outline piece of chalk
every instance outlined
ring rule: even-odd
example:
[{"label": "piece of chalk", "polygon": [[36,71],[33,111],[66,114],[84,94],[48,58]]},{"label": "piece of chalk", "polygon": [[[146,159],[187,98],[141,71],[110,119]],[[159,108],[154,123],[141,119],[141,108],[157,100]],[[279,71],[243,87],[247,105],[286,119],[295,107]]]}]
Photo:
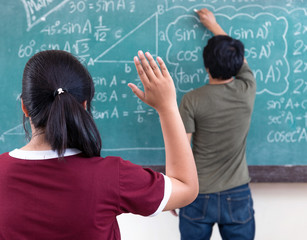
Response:
[{"label": "piece of chalk", "polygon": [[198,10],[196,9],[194,9],[194,12],[198,12]]}]

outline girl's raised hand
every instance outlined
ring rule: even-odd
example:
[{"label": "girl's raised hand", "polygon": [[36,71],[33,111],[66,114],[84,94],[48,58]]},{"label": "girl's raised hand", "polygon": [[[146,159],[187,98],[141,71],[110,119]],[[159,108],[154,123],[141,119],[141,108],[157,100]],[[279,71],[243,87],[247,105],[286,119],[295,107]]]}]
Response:
[{"label": "girl's raised hand", "polygon": [[160,67],[160,69],[153,58],[149,52],[144,53],[141,51],[138,52],[138,57],[134,57],[134,62],[139,76],[144,88],[144,92],[138,88],[135,84],[129,83],[128,85],[132,90],[136,96],[142,100],[145,103],[153,107],[159,112],[167,111],[174,107],[177,108],[176,96],[176,92],[175,88],[174,83],[163,61],[160,57],[156,57]]}]

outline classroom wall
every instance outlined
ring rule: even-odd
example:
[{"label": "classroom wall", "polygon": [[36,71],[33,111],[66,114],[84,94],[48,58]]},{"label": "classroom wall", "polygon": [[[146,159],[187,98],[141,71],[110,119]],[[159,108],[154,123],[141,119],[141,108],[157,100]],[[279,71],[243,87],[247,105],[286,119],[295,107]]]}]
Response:
[{"label": "classroom wall", "polygon": [[[256,240],[295,240],[306,239],[307,233],[307,183],[251,183],[251,187],[254,200],[254,204],[256,215]],[[152,218],[148,218],[137,216],[130,214],[119,216],[118,219],[120,225],[122,240],[176,240],[180,239],[178,227],[178,219],[168,212],[166,212]],[[211,240],[221,240],[217,227],[215,227]]]}]

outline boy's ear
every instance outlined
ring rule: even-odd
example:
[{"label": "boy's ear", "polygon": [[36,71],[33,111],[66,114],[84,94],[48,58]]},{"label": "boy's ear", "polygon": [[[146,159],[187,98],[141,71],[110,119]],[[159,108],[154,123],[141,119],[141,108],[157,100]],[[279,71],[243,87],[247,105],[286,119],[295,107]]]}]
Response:
[{"label": "boy's ear", "polygon": [[209,71],[209,68],[205,68],[206,71],[209,76],[210,78],[211,76],[211,75]]},{"label": "boy's ear", "polygon": [[22,110],[25,115],[25,117],[29,117],[28,111],[25,106],[22,99],[21,100],[21,106]]}]

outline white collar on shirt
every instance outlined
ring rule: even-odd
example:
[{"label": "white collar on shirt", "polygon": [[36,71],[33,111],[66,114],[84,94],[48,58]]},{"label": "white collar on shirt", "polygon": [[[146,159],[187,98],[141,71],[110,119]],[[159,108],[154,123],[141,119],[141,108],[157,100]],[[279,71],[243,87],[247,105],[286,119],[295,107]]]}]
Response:
[{"label": "white collar on shirt", "polygon": [[[52,150],[38,151],[28,151],[17,149],[16,149],[8,153],[12,157],[25,160],[45,160],[54,158],[58,158],[58,156],[57,152]],[[67,148],[64,154],[64,157],[69,156],[75,155],[81,153],[81,151],[77,149],[71,148]]]}]

